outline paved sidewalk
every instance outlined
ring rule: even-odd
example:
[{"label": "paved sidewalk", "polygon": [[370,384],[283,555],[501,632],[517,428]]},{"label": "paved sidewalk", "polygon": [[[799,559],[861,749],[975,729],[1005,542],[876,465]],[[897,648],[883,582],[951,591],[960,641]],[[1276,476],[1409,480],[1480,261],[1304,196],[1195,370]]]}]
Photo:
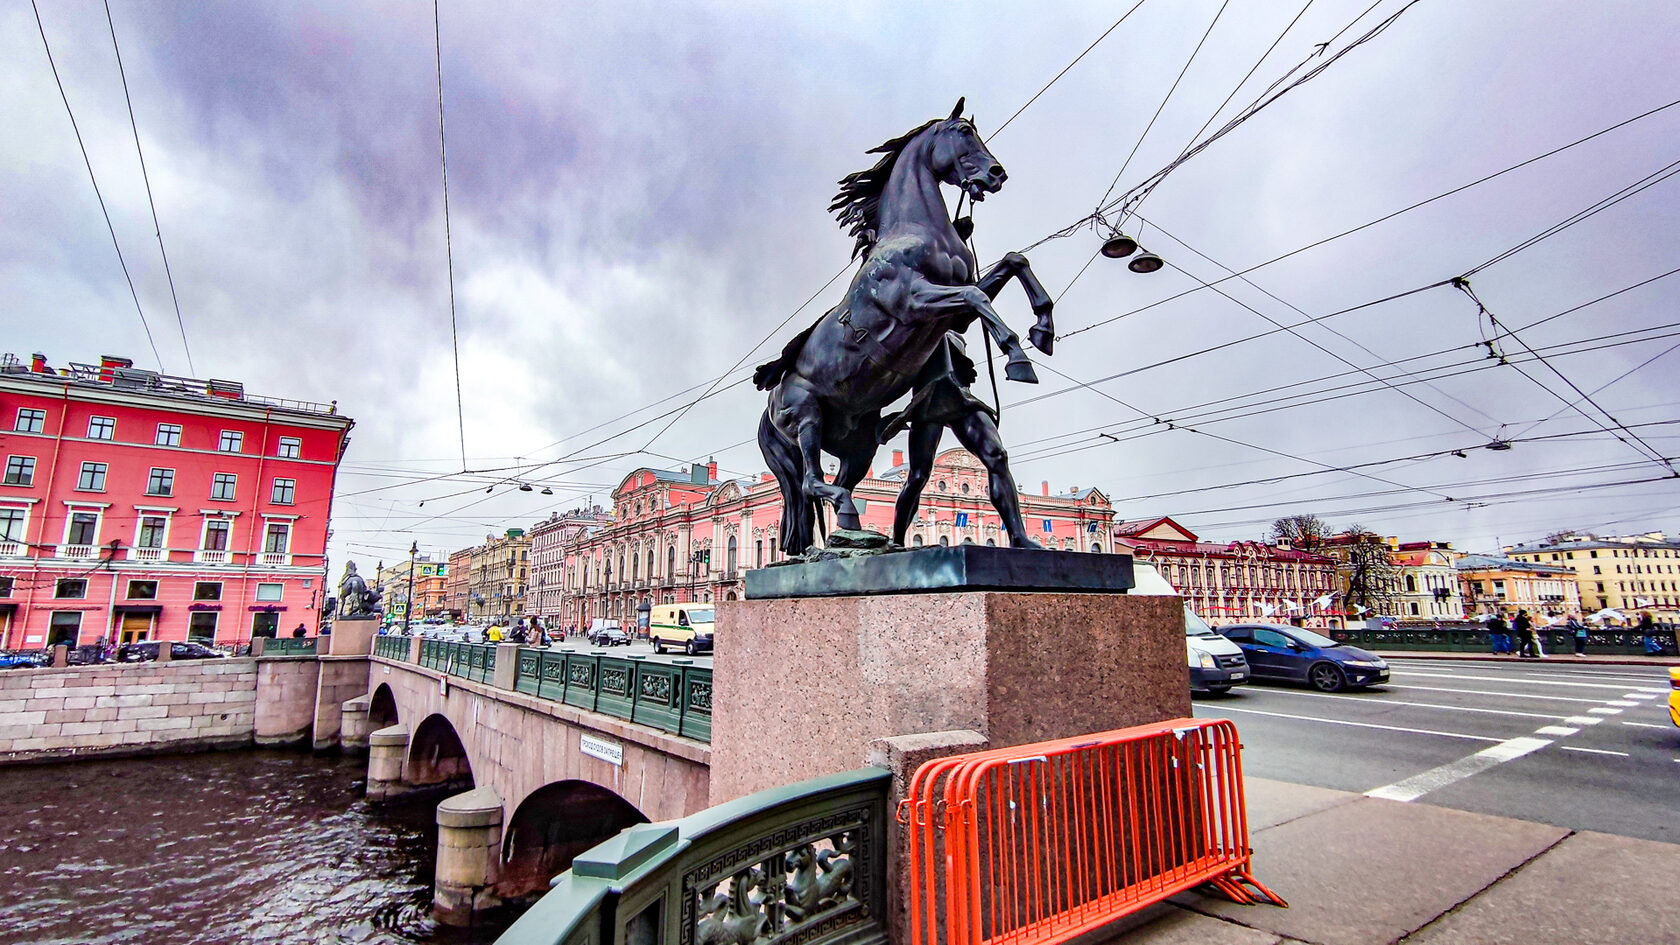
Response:
[{"label": "paved sidewalk", "polygon": [[1256,876],[1291,903],[1288,909],[1265,905],[1245,906],[1191,892],[1134,916],[1120,928],[1091,938],[1121,945],[1472,945],[1521,942],[1525,945],[1621,945],[1680,941],[1679,845],[1588,832],[1413,803],[1386,801],[1348,792],[1249,778],[1247,792]]},{"label": "paved sidewalk", "polygon": [[1670,667],[1680,666],[1680,658],[1672,656],[1600,655],[1590,653],[1580,656],[1570,653],[1548,655],[1541,659],[1523,659],[1509,655],[1473,652],[1377,650],[1378,655],[1388,659],[1458,660],[1534,664],[1628,665],[1639,666]]}]

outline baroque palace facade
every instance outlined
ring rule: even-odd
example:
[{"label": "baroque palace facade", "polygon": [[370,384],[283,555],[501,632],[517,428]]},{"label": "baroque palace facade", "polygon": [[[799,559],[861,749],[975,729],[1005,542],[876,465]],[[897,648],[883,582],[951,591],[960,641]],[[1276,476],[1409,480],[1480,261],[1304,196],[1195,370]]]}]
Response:
[{"label": "baroque palace facade", "polygon": [[1343,619],[1336,591],[1336,561],[1332,558],[1280,545],[1249,541],[1214,543],[1200,541],[1196,535],[1167,516],[1114,523],[1114,546],[1133,555],[1138,562],[1153,565],[1201,617],[1212,625],[1254,621],[1282,623],[1299,616],[1308,627],[1339,626]]},{"label": "baroque palace facade", "polygon": [[[641,468],[626,476],[615,490],[612,516],[593,512],[560,535],[561,523],[555,522],[556,541],[535,564],[532,580],[547,591],[538,598],[545,623],[583,629],[595,618],[617,619],[628,629],[636,623],[639,605],[738,599],[744,571],[785,559],[787,551],[779,546],[781,498],[777,483],[766,473],[755,479],[718,480],[716,462],[681,471]],[[954,449],[939,454],[908,539],[909,545],[1008,544],[988,496],[988,471],[966,450]],[[1038,495],[1020,494],[1027,529],[1047,548],[1096,552],[1109,550],[1112,504],[1098,489],[1076,489],[1052,495],[1046,482]],[[891,469],[867,476],[853,493],[865,528],[889,534],[905,469],[902,454],[895,452]]]}]

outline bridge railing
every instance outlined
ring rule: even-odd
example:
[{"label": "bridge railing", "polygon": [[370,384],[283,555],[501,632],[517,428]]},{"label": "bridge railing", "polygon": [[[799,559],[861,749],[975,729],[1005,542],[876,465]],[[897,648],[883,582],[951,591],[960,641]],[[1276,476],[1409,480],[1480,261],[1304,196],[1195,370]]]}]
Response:
[{"label": "bridge railing", "polygon": [[405,662],[409,659],[411,637],[396,635],[385,635],[374,638],[373,654],[380,657]]},{"label": "bridge railing", "polygon": [[[1355,628],[1329,630],[1327,634],[1338,641],[1373,650],[1398,651],[1491,652],[1492,642],[1486,627],[1466,628],[1399,628],[1371,629]],[[1645,655],[1647,651],[1643,643],[1643,637],[1637,628],[1589,627],[1586,650],[1589,654],[1624,655]],[[1574,634],[1565,627],[1548,627],[1535,630],[1546,653],[1573,653]],[[1671,630],[1657,630],[1655,636],[1664,653],[1676,653],[1676,633]],[[1512,632],[1513,646],[1519,642]]]},{"label": "bridge railing", "polygon": [[497,945],[608,945],[612,943],[803,945],[886,945],[886,854],[890,813],[886,810],[890,771],[868,768],[764,791],[722,804],[670,823],[637,825],[577,857],[551,890],[497,940]]},{"label": "bridge railing", "polygon": [[685,737],[710,742],[712,717],[712,670],[681,658],[666,660],[642,657],[621,657],[538,648],[521,648],[515,687],[520,691],[664,730]]},{"label": "bridge railing", "polygon": [[422,640],[419,665],[483,683],[493,682],[496,659],[496,646],[492,644],[478,644],[439,640]]},{"label": "bridge railing", "polygon": [[263,640],[263,656],[285,656],[316,655],[318,651],[318,638],[305,638],[276,637]]}]

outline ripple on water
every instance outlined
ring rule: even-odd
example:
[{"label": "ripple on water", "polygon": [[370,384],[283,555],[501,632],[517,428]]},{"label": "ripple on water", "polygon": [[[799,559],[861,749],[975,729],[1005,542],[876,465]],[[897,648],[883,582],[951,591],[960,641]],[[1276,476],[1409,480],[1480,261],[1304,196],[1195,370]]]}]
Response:
[{"label": "ripple on water", "polygon": [[435,832],[430,803],[375,809],[360,796],[365,762],[287,752],[249,751],[0,768],[0,945],[207,945],[317,943],[476,945],[493,941],[507,919],[471,931],[439,926],[428,915]]}]

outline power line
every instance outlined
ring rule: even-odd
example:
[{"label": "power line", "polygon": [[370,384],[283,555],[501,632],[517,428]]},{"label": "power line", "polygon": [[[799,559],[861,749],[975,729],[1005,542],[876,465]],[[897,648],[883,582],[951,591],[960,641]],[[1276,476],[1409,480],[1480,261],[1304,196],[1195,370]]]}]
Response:
[{"label": "power line", "polygon": [[68,115],[103,216],[112,240],[146,337],[161,370],[165,369],[139,300],[131,275],[124,258],[107,208],[92,168],[90,159],[65,91],[50,48],[35,0],[31,0],[31,4],[51,70]]},{"label": "power line", "polygon": [[453,277],[452,240],[448,191],[443,82],[441,62],[441,32],[438,0],[434,0],[434,45],[436,65],[438,104],[438,120],[444,218],[446,237],[446,256],[453,358],[457,399],[459,436],[463,472],[467,466],[464,434],[464,411],[462,391],[457,318]]},{"label": "power line", "polygon": [[146,166],[129,89],[111,14],[109,0],[105,0],[104,5],[116,60],[118,66],[143,180],[162,260],[171,294],[184,351],[190,374],[197,375],[191,354],[177,293],[162,236],[160,224]]},{"label": "power line", "polygon": [[1139,0],[1109,27],[1095,40],[1061,70],[1025,103],[1006,119],[992,135],[994,138],[1004,130],[1017,117],[1035,102],[1080,61],[1138,9],[1146,0]]}]

